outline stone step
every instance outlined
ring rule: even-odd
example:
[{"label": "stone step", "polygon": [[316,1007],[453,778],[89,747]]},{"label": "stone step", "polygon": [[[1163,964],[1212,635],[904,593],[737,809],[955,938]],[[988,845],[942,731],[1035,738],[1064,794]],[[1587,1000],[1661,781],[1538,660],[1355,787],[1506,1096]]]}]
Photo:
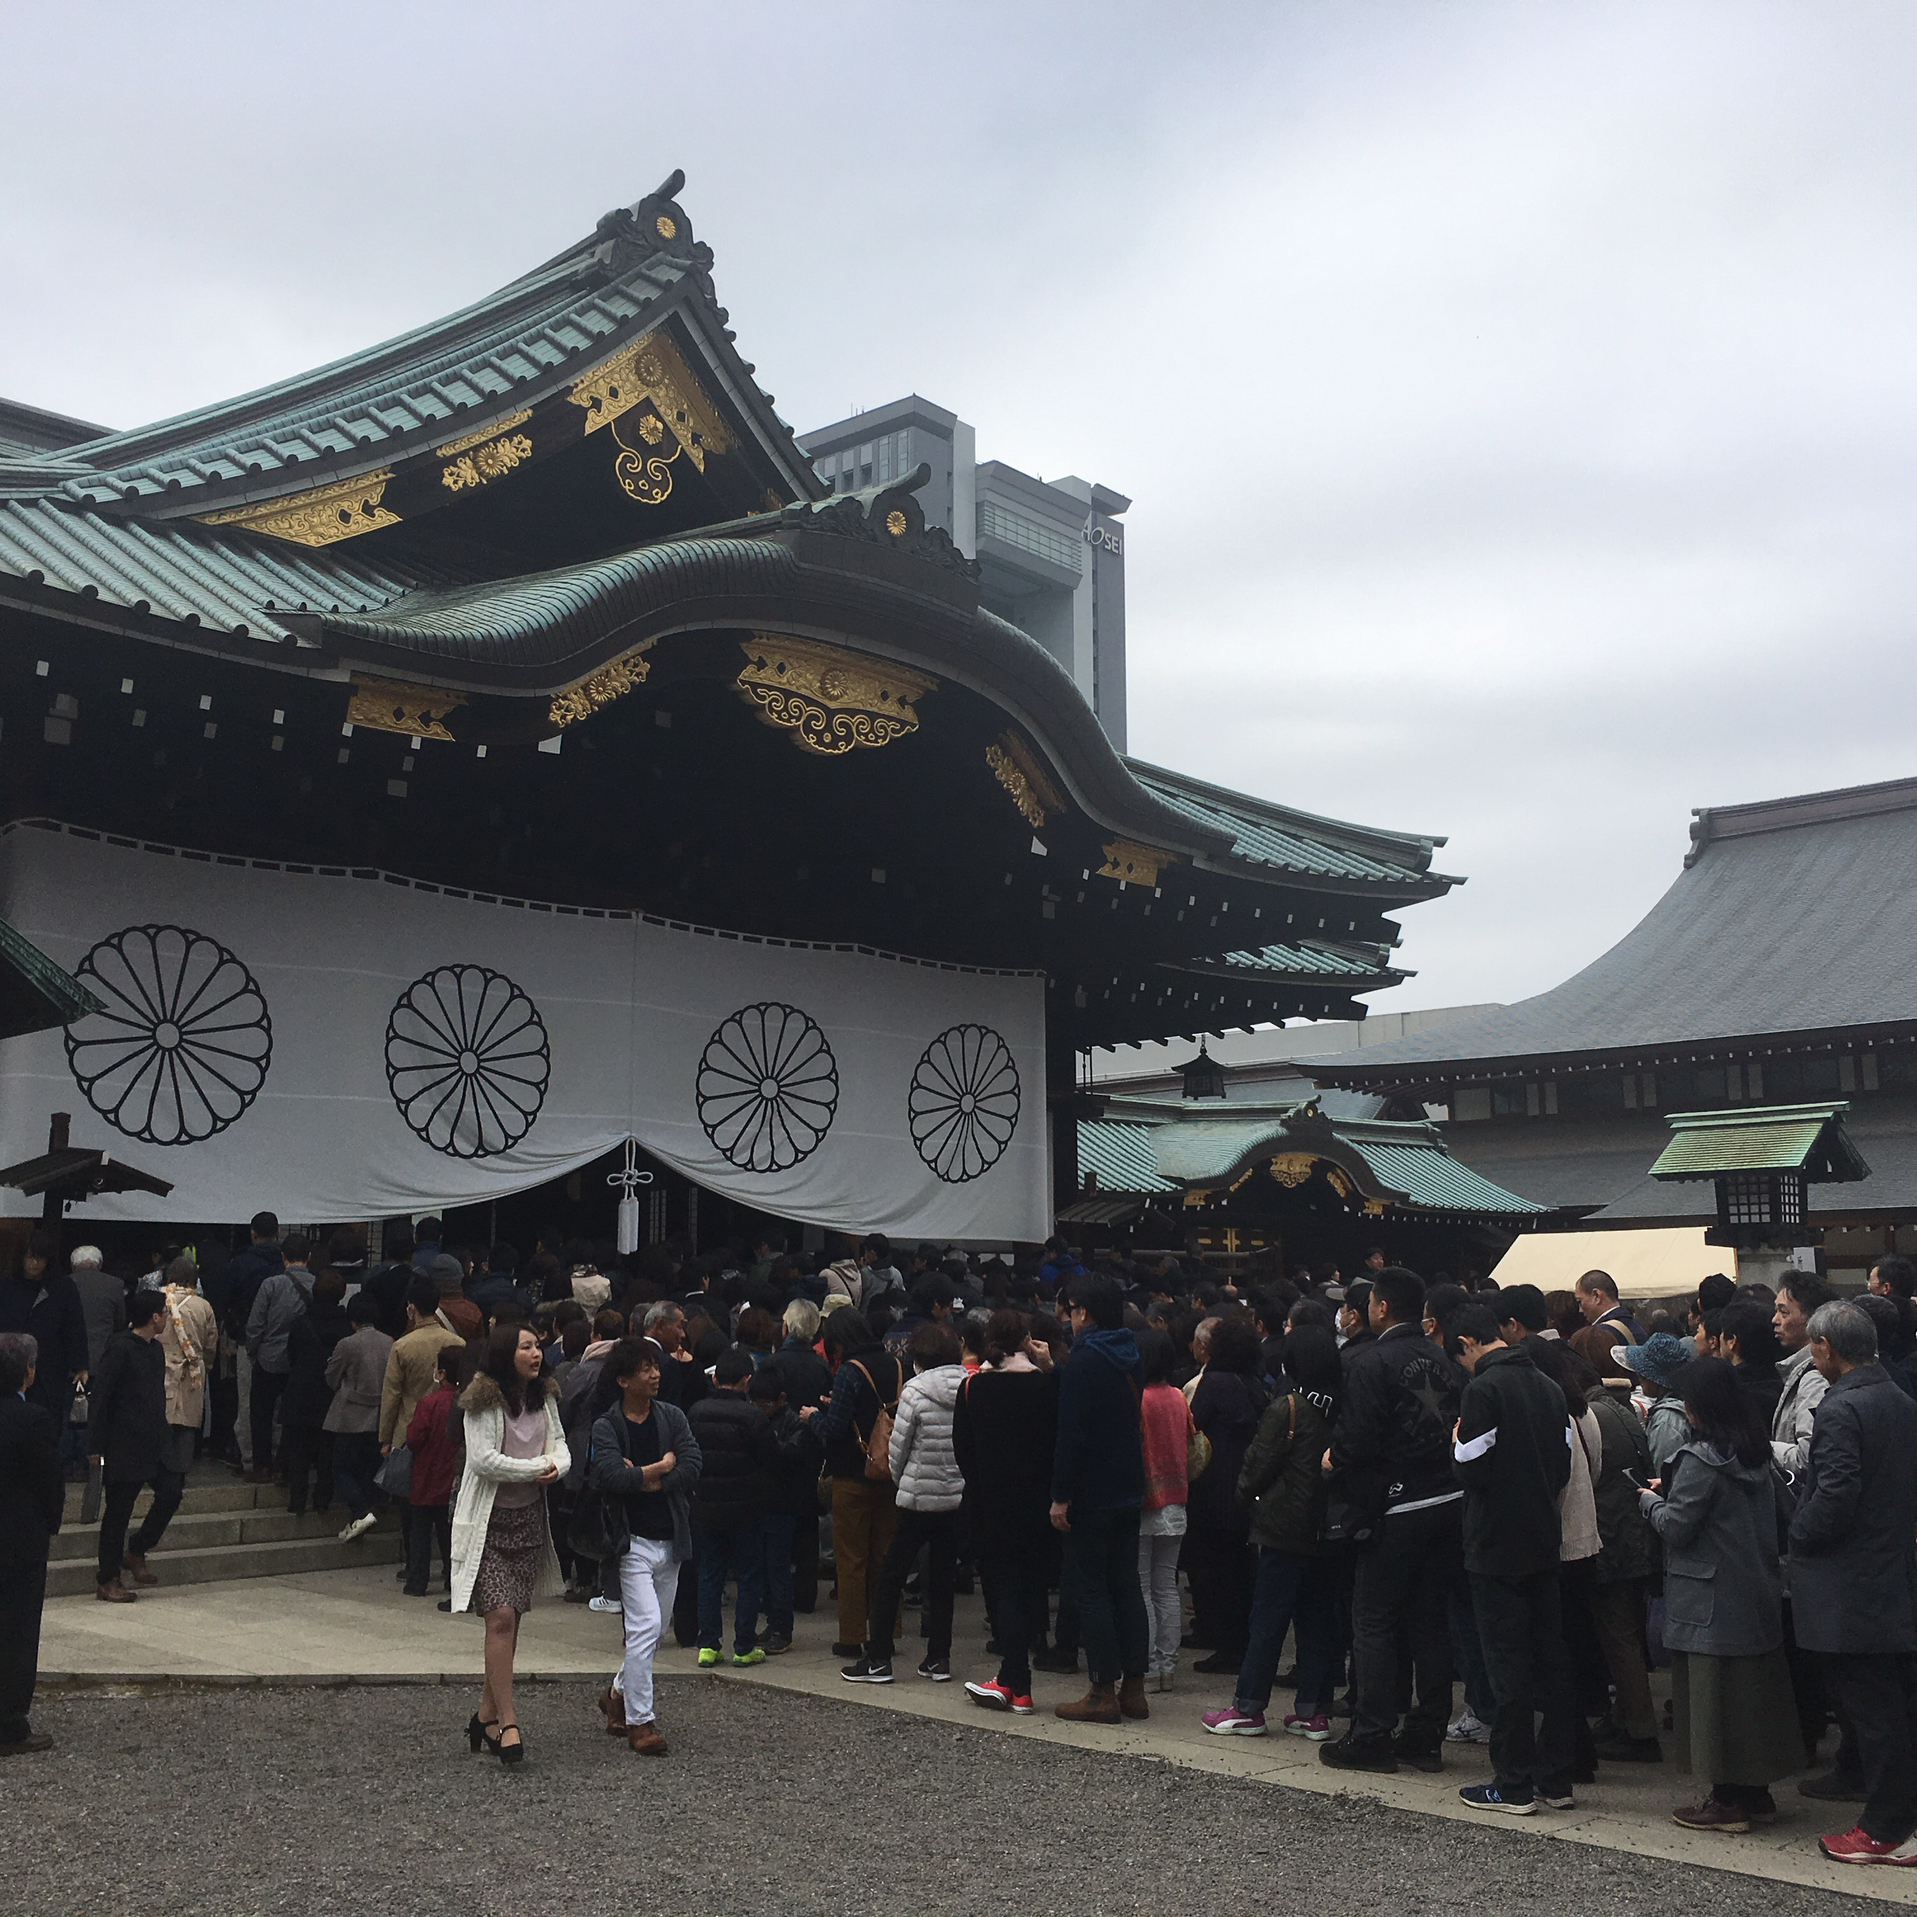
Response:
[{"label": "stone step", "polygon": [[[284,1509],[288,1496],[284,1485],[252,1485],[224,1470],[203,1477],[198,1467],[187,1483],[180,1509],[181,1515],[252,1510],[259,1505]],[[66,1489],[64,1523],[79,1523],[85,1484],[69,1484]],[[143,1489],[134,1509],[143,1516],[151,1501],[151,1493]]]},{"label": "stone step", "polygon": [[[153,1556],[156,1566],[172,1553],[220,1546],[283,1542],[309,1538],[334,1538],[351,1516],[343,1505],[335,1504],[324,1514],[307,1513],[297,1516],[277,1507],[175,1514]],[[77,1559],[94,1560],[97,1550],[98,1524],[82,1525],[72,1520],[50,1542],[50,1559],[55,1562]],[[397,1529],[396,1520],[390,1512],[383,1518],[381,1530]]]},{"label": "stone step", "polygon": [[[348,1544],[333,1535],[310,1536],[271,1542],[215,1544],[173,1551],[163,1546],[152,1555],[151,1566],[163,1587],[397,1563],[402,1555],[402,1541],[397,1528],[382,1527]],[[92,1556],[49,1563],[46,1592],[49,1597],[90,1594],[95,1589],[96,1571]]]}]

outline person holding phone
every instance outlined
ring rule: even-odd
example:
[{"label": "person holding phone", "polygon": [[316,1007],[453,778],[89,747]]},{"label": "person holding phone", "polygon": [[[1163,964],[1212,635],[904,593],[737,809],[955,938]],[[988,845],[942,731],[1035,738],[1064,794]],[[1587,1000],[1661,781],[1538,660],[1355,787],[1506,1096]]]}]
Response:
[{"label": "person holding phone", "polygon": [[545,1489],[569,1471],[571,1459],[558,1409],[558,1392],[545,1372],[543,1352],[531,1326],[507,1322],[491,1329],[475,1376],[459,1400],[465,1427],[465,1464],[452,1525],[452,1611],[479,1610],[485,1618],[485,1678],[479,1709],[467,1726],[472,1750],[487,1748],[507,1763],[522,1761],[526,1749],[513,1712],[512,1677],[520,1619],[538,1595],[558,1595],[564,1587],[547,1520]]}]

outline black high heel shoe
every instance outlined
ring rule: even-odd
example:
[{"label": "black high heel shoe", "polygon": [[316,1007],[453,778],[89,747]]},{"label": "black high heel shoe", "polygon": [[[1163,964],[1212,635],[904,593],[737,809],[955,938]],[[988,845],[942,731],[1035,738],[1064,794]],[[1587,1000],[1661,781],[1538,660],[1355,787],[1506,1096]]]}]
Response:
[{"label": "black high heel shoe", "polygon": [[467,1727],[470,1751],[475,1755],[483,1748],[492,1747],[495,1741],[485,1735],[489,1725],[488,1721],[482,1720],[475,1711]]},{"label": "black high heel shoe", "polygon": [[[495,1755],[504,1763],[510,1765],[522,1762],[526,1752],[523,1737],[516,1723],[499,1726],[499,1738],[487,1740]],[[519,1742],[509,1746],[504,1743],[504,1738],[509,1731],[519,1737]]]}]

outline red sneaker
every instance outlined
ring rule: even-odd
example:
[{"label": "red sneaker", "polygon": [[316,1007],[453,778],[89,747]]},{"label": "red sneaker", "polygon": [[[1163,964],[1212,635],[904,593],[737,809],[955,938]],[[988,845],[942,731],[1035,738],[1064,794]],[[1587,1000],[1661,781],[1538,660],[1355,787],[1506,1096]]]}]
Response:
[{"label": "red sneaker", "polygon": [[1033,1715],[1036,1708],[1032,1697],[1028,1694],[1014,1694],[1011,1698],[1009,1708],[1014,1715]]},{"label": "red sneaker", "polygon": [[1819,1846],[1823,1853],[1834,1860],[1857,1865],[1884,1864],[1907,1866],[1917,1865],[1917,1835],[1895,1844],[1873,1839],[1859,1826],[1839,1835],[1820,1837]]},{"label": "red sneaker", "polygon": [[[989,1682],[966,1681],[963,1689],[974,1702],[986,1708],[999,1711],[1011,1711],[1014,1707],[1014,1697],[1008,1686],[995,1681]],[[1026,1704],[1029,1708],[1030,1700],[1025,1699]]]}]

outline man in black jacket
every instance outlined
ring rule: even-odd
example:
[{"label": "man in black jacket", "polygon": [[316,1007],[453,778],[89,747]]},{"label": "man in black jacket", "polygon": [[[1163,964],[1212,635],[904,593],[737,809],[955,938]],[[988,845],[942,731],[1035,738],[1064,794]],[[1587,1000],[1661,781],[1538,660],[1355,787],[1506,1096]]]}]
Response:
[{"label": "man in black jacket", "polygon": [[[1321,1761],[1334,1767],[1390,1772],[1401,1757],[1427,1771],[1440,1770],[1453,1684],[1446,1600],[1459,1570],[1461,1492],[1450,1467],[1449,1440],[1463,1382],[1456,1368],[1421,1332],[1425,1288],[1414,1272],[1389,1266],[1372,1277],[1369,1316],[1374,1337],[1352,1357],[1326,1463],[1333,1502],[1366,1537],[1355,1553],[1352,1609],[1354,1710],[1351,1729],[1341,1741],[1320,1745]],[[1401,1639],[1409,1642],[1416,1699],[1396,1740]]]},{"label": "man in black jacket", "polygon": [[1856,1304],[1833,1300],[1816,1308],[1807,1325],[1812,1362],[1829,1385],[1814,1414],[1809,1452],[1789,1533],[1793,1612],[1798,1645],[1816,1654],[1857,1743],[1867,1796],[1858,1825],[1847,1833],[1819,1838],[1824,1854],[1849,1863],[1917,1864],[1917,1545],[1917,1407],[1879,1364],[1876,1326]]},{"label": "man in black jacket", "polygon": [[1138,1542],[1144,1485],[1140,1416],[1142,1364],[1134,1337],[1123,1325],[1124,1297],[1116,1279],[1101,1271],[1071,1280],[1068,1310],[1074,1345],[1060,1373],[1050,1521],[1064,1539],[1060,1600],[1076,1599],[1091,1684],[1085,1698],[1055,1707],[1062,1720],[1110,1725],[1150,1716],[1144,1693],[1149,1624],[1138,1576]]},{"label": "man in black jacket", "polygon": [[1463,1395],[1454,1443],[1457,1478],[1464,1488],[1464,1555],[1482,1647],[1497,1706],[1490,1743],[1495,1782],[1461,1790],[1462,1800],[1477,1808],[1529,1815],[1539,1806],[1571,1808],[1576,1728],[1576,1698],[1562,1626],[1559,1585],[1560,1497],[1570,1478],[1573,1432],[1564,1393],[1534,1364],[1526,1345],[1507,1346],[1492,1307],[1474,1302],[1458,1308],[1446,1329],[1471,1380]]},{"label": "man in black jacket", "polygon": [[33,1733],[29,1716],[37,1672],[37,1659],[50,1538],[61,1526],[64,1497],[55,1423],[43,1407],[30,1401],[37,1357],[37,1342],[27,1333],[0,1333],[0,1756],[42,1751],[53,1745],[51,1735]]},{"label": "man in black jacket", "polygon": [[[104,1462],[105,1500],[99,1541],[97,1596],[115,1604],[135,1601],[122,1582],[123,1566],[132,1569],[136,1582],[151,1584],[158,1580],[146,1568],[146,1555],[156,1547],[183,1497],[184,1475],[165,1469],[165,1353],[159,1341],[165,1326],[165,1302],[160,1292],[136,1292],[128,1307],[129,1329],[110,1340],[96,1380],[88,1432],[90,1452]],[[130,1544],[125,1535],[139,1492],[150,1484],[154,1492],[151,1507]]]},{"label": "man in black jacket", "polygon": [[37,1230],[29,1237],[18,1278],[0,1282],[0,1330],[27,1334],[35,1339],[39,1355],[31,1398],[52,1416],[58,1431],[65,1431],[76,1380],[88,1377],[90,1354],[85,1314],[80,1295],[71,1277],[59,1268],[59,1246],[52,1232]]},{"label": "man in black jacket", "polygon": [[728,1574],[736,1574],[738,1586],[732,1664],[743,1667],[763,1662],[766,1654],[757,1644],[757,1626],[764,1598],[764,1532],[777,1490],[779,1456],[772,1425],[746,1394],[755,1369],[751,1354],[736,1346],[722,1353],[714,1367],[714,1391],[691,1406],[686,1414],[704,1460],[691,1514],[698,1573],[699,1668],[708,1669],[720,1663],[723,1632],[723,1597]]}]

